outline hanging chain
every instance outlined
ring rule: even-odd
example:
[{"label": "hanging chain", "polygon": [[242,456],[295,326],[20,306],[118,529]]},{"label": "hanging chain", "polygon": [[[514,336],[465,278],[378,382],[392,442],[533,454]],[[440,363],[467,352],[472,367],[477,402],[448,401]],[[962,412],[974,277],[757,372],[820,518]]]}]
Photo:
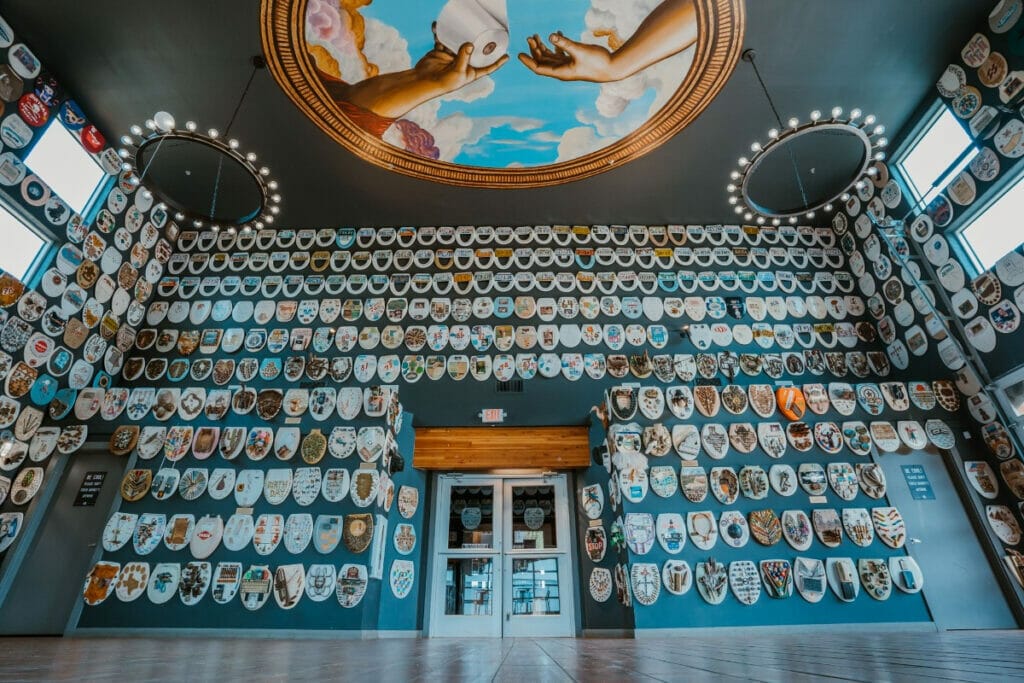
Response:
[{"label": "hanging chain", "polygon": [[[224,131],[224,136],[228,137],[231,129],[249,90],[259,67],[254,64],[252,70],[238,102]],[[211,200],[211,208],[209,214],[211,220],[216,220],[216,208],[224,157],[221,153],[218,160],[218,167],[215,179]]]},{"label": "hanging chain", "polygon": [[[747,51],[744,57],[750,56],[747,60],[752,67],[767,101],[774,115],[779,127],[780,132],[785,128],[780,115],[761,75],[757,66],[754,51]],[[806,192],[800,174],[795,154],[791,145],[788,150],[798,187],[800,191],[804,209],[809,208]]]}]

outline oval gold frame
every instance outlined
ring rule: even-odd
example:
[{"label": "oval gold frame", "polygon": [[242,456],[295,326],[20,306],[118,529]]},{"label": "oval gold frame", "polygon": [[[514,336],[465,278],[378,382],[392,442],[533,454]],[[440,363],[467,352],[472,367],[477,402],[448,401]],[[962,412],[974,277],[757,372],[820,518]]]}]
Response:
[{"label": "oval gold frame", "polygon": [[640,157],[658,147],[692,122],[718,94],[733,72],[741,52],[746,20],[744,0],[694,0],[698,23],[698,36],[692,64],[684,80],[663,107],[635,131],[602,149],[569,161],[528,168],[494,169],[433,160],[401,150],[372,136],[350,122],[331,99],[317,76],[305,43],[304,19],[308,0],[261,0],[260,22],[263,51],[274,78],[297,107],[333,139],[360,158],[381,167],[417,178],[461,186],[497,189],[541,187],[560,184],[593,176]]}]

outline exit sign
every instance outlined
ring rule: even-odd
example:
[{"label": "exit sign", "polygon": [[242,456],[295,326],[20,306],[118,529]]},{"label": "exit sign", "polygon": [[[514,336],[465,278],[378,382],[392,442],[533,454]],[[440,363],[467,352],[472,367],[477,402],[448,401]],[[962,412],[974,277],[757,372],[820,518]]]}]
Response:
[{"label": "exit sign", "polygon": [[493,424],[502,423],[505,418],[505,409],[495,408],[493,409],[483,409],[480,413],[480,418],[484,424]]}]

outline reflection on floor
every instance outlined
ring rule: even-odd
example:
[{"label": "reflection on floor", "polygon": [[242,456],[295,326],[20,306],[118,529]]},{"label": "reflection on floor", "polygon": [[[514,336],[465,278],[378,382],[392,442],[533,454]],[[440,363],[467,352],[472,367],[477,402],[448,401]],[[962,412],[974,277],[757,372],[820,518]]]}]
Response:
[{"label": "reflection on floor", "polygon": [[804,635],[700,635],[661,640],[542,639],[494,640],[301,640],[13,638],[0,639],[0,681],[127,681],[131,683],[170,680],[211,681],[275,681],[364,680],[376,683],[426,681],[512,681],[534,683],[553,681],[801,681],[1024,681],[1024,631],[899,634],[832,634],[824,632]]}]

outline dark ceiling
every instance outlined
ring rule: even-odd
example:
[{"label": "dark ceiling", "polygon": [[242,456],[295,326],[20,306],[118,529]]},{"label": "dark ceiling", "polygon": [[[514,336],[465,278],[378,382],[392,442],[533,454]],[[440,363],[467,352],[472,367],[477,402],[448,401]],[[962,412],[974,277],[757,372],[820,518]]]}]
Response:
[{"label": "dark ceiling", "polygon": [[[774,122],[749,65],[740,62],[730,82],[702,116],[668,143],[640,159],[593,178],[549,188],[511,191],[460,188],[404,177],[361,161],[333,142],[293,106],[266,70],[258,73],[232,133],[257,152],[279,180],[284,201],[279,226],[377,225],[727,222],[734,216],[725,200],[729,172],[753,140],[764,135]],[[6,0],[1,13],[78,100],[100,129],[113,139],[163,108],[182,120],[193,117],[204,126],[225,126],[249,75],[249,58],[261,52],[258,24],[259,0],[179,0],[175,2],[126,3],[122,0]],[[745,45],[757,49],[759,67],[784,118],[838,105],[874,112],[893,134],[900,129],[926,96],[931,96],[937,75],[983,21],[992,3],[975,0],[750,0]]]}]

